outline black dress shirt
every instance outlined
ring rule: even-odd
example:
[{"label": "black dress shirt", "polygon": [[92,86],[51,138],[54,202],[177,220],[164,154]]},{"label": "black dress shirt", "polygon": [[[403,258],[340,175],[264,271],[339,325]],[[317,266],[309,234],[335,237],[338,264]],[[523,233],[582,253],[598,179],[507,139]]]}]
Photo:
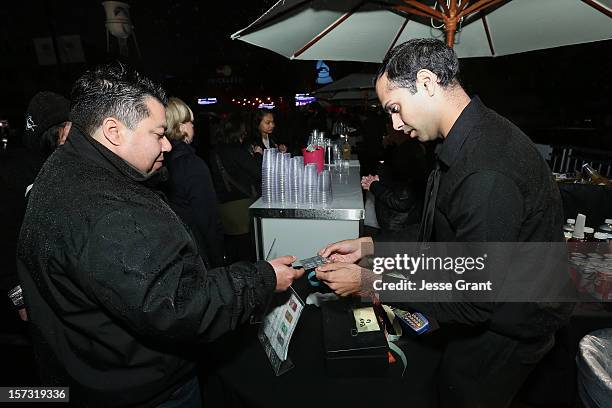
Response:
[{"label": "black dress shirt", "polygon": [[[478,97],[474,97],[462,112],[445,139],[437,148],[438,188],[426,199],[423,224],[432,223],[431,233],[424,236],[423,241],[442,242],[556,242],[562,240],[563,211],[559,192],[546,163],[527,136],[511,122],[484,106]],[[527,322],[522,319],[520,310],[511,313],[514,319],[508,319],[509,313],[500,311],[505,308],[518,309],[519,305],[488,304],[420,303],[417,308],[431,314],[441,323],[455,323],[471,325],[483,325],[511,337],[530,337],[553,333],[565,317],[565,307],[559,318],[548,319],[549,327],[542,327],[539,313],[528,312],[538,323],[532,334],[524,330]],[[431,190],[436,177],[431,176],[427,190]],[[428,217],[427,211],[433,212],[433,217]],[[517,329],[517,325],[521,325],[520,336]],[[530,304],[529,309],[533,309],[536,305]],[[428,231],[422,224],[421,229]]]},{"label": "black dress shirt", "polygon": [[563,212],[561,198],[548,166],[527,136],[511,122],[484,106],[478,97],[474,97],[458,118],[444,141],[437,149],[437,158],[440,169],[440,184],[437,196],[431,241],[444,242],[553,242],[562,241]]},{"label": "black dress shirt", "polygon": [[[423,241],[440,242],[554,242],[562,240],[563,211],[560,196],[547,165],[527,136],[509,121],[483,105],[475,96],[462,112],[445,139],[438,147],[436,169],[429,178],[421,236]],[[410,303],[409,306],[437,320],[446,339],[440,367],[440,401],[442,407],[506,407],[530,370],[554,344],[553,333],[566,322],[573,305],[568,304],[506,303]]]}]

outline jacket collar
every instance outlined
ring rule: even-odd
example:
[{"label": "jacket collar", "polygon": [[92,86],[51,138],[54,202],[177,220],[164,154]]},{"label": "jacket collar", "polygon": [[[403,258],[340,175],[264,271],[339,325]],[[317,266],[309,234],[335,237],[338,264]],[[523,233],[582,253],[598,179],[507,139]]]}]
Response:
[{"label": "jacket collar", "polygon": [[182,156],[195,153],[195,149],[191,146],[183,141],[171,140],[170,142],[172,146],[172,150],[169,154],[169,159],[175,159]]},{"label": "jacket collar", "polygon": [[486,108],[477,95],[476,95],[464,109],[453,125],[446,138],[436,148],[437,159],[447,167],[451,167],[457,159],[464,144],[468,138],[472,129],[484,113]]},{"label": "jacket collar", "polygon": [[145,174],[141,172],[122,159],[96,140],[81,130],[73,124],[63,150],[71,154],[79,156],[82,160],[103,168],[117,175],[121,175],[133,181],[151,186],[151,183],[155,184],[158,181],[163,180],[166,173],[165,167],[151,174]]}]

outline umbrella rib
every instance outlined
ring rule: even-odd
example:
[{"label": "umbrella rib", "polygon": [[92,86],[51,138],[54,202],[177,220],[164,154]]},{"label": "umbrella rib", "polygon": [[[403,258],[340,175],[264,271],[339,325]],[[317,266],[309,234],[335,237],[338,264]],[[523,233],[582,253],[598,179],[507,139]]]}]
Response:
[{"label": "umbrella rib", "polygon": [[428,18],[433,18],[439,21],[444,21],[439,19],[439,18],[432,15],[413,8],[405,6],[395,6],[390,8],[392,9],[409,14],[413,14],[421,16]]},{"label": "umbrella rib", "polygon": [[488,42],[489,46],[492,56],[495,56],[495,51],[493,45],[493,43],[488,25],[486,18],[487,17],[483,15],[481,19],[483,23]]},{"label": "umbrella rib", "polygon": [[612,12],[601,5],[597,3],[592,0],[582,0],[584,3],[592,7],[606,15],[611,18],[612,18]]},{"label": "umbrella rib", "polygon": [[[444,1],[442,1],[438,4],[442,7],[444,14],[449,15],[450,15],[450,9],[449,11],[448,7]],[[466,4],[468,4],[467,2]]]},{"label": "umbrella rib", "polygon": [[463,10],[458,14],[458,18],[465,17],[463,16],[468,16],[473,13],[478,11],[482,11],[484,9],[492,7],[497,4],[507,0],[480,0],[467,8]]},{"label": "umbrella rib", "polygon": [[430,17],[432,17],[437,19],[441,21],[444,19],[444,15],[439,11],[432,8],[416,0],[403,0],[403,2],[415,9],[419,10],[425,13]]},{"label": "umbrella rib", "polygon": [[400,29],[397,33],[393,41],[385,54],[386,56],[390,50],[394,47],[399,38],[401,34],[405,28],[407,24],[410,20],[409,17],[405,17],[404,21]]},{"label": "umbrella rib", "polygon": [[345,13],[316,36],[306,44],[303,47],[293,54],[292,58],[296,58],[306,51],[328,34],[339,25],[352,15],[356,11],[361,8],[365,1],[361,1],[352,9],[349,12]]}]

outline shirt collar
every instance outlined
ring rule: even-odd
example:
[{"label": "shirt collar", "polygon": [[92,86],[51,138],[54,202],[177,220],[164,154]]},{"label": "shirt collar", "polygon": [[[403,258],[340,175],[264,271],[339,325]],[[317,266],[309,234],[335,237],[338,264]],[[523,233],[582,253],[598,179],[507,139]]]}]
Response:
[{"label": "shirt collar", "polygon": [[438,160],[448,167],[451,167],[458,157],[463,145],[469,136],[472,128],[479,120],[486,108],[477,95],[471,99],[471,100],[461,113],[453,125],[446,138],[437,146],[435,151]]}]

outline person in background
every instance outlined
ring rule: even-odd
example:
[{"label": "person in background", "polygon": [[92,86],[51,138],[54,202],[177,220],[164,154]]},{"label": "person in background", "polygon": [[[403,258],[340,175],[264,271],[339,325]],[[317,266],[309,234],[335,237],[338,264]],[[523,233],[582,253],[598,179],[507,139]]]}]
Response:
[{"label": "person in background", "polygon": [[22,320],[27,320],[27,314],[23,302],[22,291],[18,281],[15,260],[18,235],[26,208],[28,194],[36,177],[45,161],[55,150],[59,146],[64,144],[68,136],[71,126],[69,119],[69,102],[64,96],[48,91],[42,91],[33,96],[29,103],[26,111],[23,138],[23,147],[7,151],[0,165],[0,189],[4,197],[0,201],[2,208],[0,213],[6,215],[3,221],[3,226],[0,236],[0,258],[3,264],[0,280],[0,287],[4,293],[8,292],[12,303],[17,310]]},{"label": "person in background", "polygon": [[211,167],[215,188],[220,205],[220,211],[225,233],[226,253],[231,261],[246,260],[251,261],[255,260],[255,251],[250,234],[249,206],[259,197],[261,186],[261,155],[249,152],[248,148],[243,144],[247,134],[244,122],[238,116],[231,116],[221,123],[217,135],[217,145],[211,156]]},{"label": "person in background", "polygon": [[172,150],[168,155],[165,163],[170,177],[164,185],[164,189],[172,208],[190,228],[194,235],[201,255],[207,266],[217,267],[224,264],[224,251],[223,228],[218,208],[217,198],[208,166],[195,152],[190,145],[194,138],[193,112],[180,98],[170,97],[166,108],[167,136],[172,146]]},{"label": "person in background", "polygon": [[264,149],[271,148],[278,148],[279,152],[286,152],[287,148],[285,144],[279,143],[271,136],[276,126],[273,112],[269,110],[261,108],[259,108],[253,113],[252,128],[249,142],[251,146],[251,148],[255,153],[262,154]]},{"label": "person in background", "polygon": [[297,258],[290,256],[254,263],[241,262],[226,267],[207,269],[203,263],[192,235],[154,187],[165,157],[172,147],[165,135],[167,98],[163,89],[142,75],[118,63],[93,68],[78,79],[72,88],[70,118],[73,124],[68,142],[46,161],[32,189],[18,244],[17,263],[30,323],[32,341],[42,385],[70,387],[70,405],[110,407],[201,407],[201,400],[193,353],[224,334],[247,322],[266,306],[274,292],[286,290],[303,272],[289,266]]},{"label": "person in background", "polygon": [[378,165],[378,174],[364,176],[361,183],[364,190],[372,192],[375,198],[375,207],[376,217],[381,230],[376,237],[377,241],[413,241],[417,239],[418,228],[422,213],[427,177],[432,168],[432,160],[429,159],[425,145],[412,139],[402,132],[394,129],[389,121],[387,128],[387,133],[383,140],[383,144],[386,148],[383,162]]}]

